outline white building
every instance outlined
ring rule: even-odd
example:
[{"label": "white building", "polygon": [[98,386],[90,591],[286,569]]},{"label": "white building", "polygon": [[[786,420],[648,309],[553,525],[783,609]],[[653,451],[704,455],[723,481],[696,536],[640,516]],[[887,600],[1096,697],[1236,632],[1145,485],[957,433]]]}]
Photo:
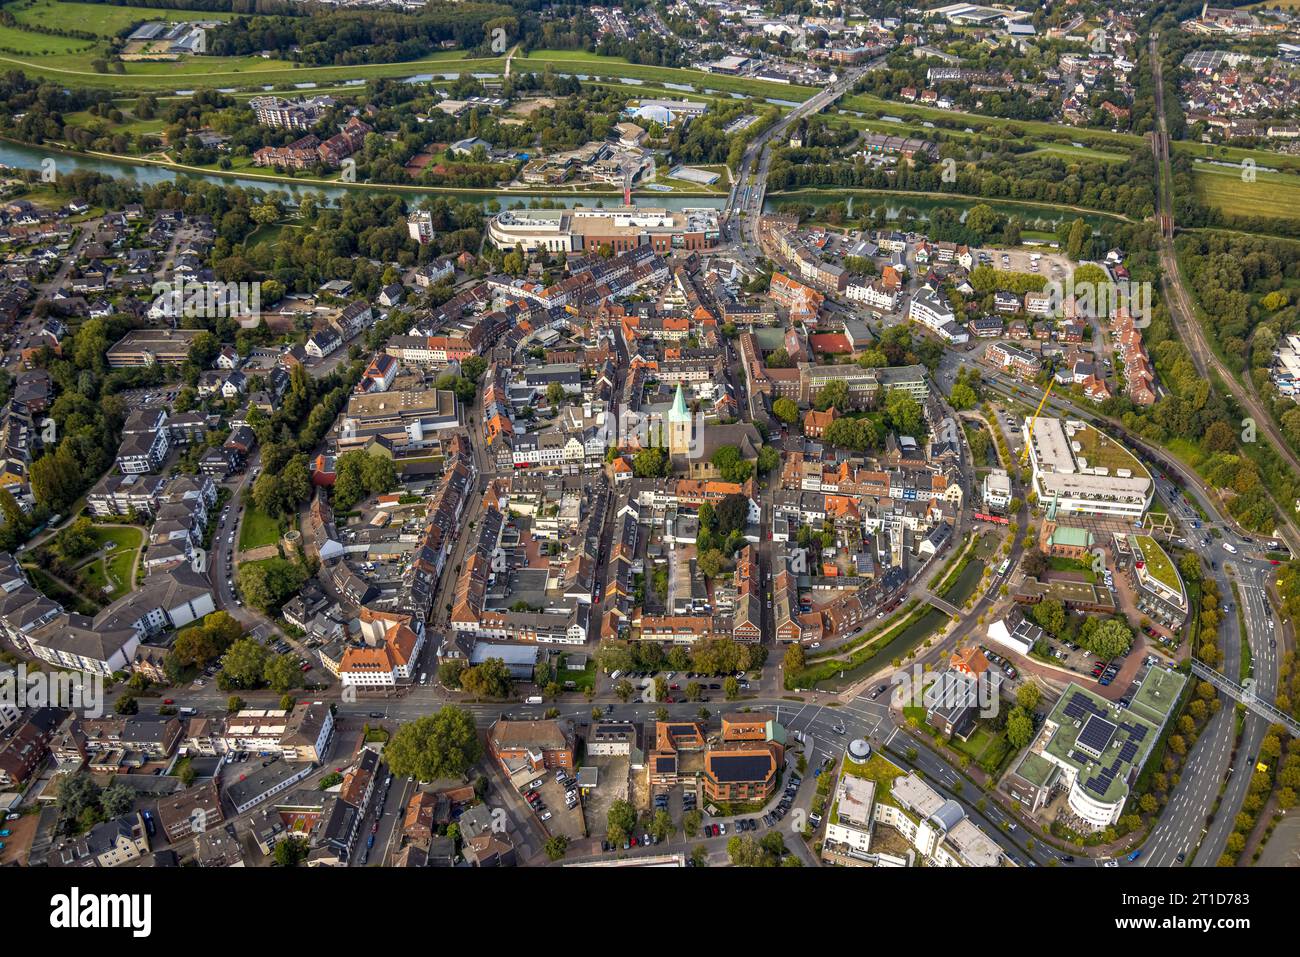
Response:
[{"label": "white building", "polygon": [[1149,505],[1155,488],[1146,468],[1114,439],[1080,421],[1035,416],[1025,420],[1022,428],[1032,464],[1032,487],[1042,508],[1052,509],[1061,514],[1105,515],[1140,520]]},{"label": "white building", "polygon": [[1011,498],[1011,482],[1006,469],[996,468],[987,473],[983,481],[982,490],[983,501],[986,507],[1000,510],[1005,509],[1009,506]]},{"label": "white building", "polygon": [[425,210],[418,210],[409,215],[407,221],[409,237],[422,245],[430,243],[434,239],[435,233],[432,222],[432,214]]}]

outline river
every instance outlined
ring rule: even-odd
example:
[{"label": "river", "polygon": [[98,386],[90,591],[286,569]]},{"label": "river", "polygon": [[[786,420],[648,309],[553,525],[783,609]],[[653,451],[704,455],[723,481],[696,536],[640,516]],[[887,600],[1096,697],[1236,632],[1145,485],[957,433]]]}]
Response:
[{"label": "river", "polygon": [[[144,185],[182,180],[197,181],[264,191],[280,191],[298,199],[309,193],[324,196],[332,202],[348,192],[395,193],[414,199],[422,195],[448,195],[464,202],[476,202],[485,206],[495,199],[504,209],[515,203],[549,199],[562,206],[593,205],[599,200],[610,206],[619,202],[619,197],[571,193],[567,194],[510,192],[493,193],[438,190],[387,190],[380,188],[330,186],[306,183],[276,182],[238,175],[227,176],[176,170],[168,167],[80,154],[45,150],[39,147],[0,140],[0,164],[16,168],[40,170],[44,160],[54,159],[56,171],[86,170]],[[638,197],[641,205],[674,209],[709,207],[722,208],[725,196],[687,196],[655,195]]]}]

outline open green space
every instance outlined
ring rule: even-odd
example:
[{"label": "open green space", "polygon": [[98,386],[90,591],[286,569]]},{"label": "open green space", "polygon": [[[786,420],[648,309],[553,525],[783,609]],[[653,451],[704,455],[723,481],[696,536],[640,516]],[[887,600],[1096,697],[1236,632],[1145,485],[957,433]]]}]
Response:
[{"label": "open green space", "polygon": [[1241,169],[1200,164],[1194,169],[1193,180],[1196,196],[1207,205],[1232,215],[1286,218],[1294,218],[1300,208],[1300,177],[1279,173],[1256,172],[1254,182],[1243,182]]},{"label": "open green space", "polygon": [[64,2],[64,0],[21,0],[5,5],[4,9],[11,13],[19,24],[28,24],[50,29],[88,32],[107,38],[114,37],[129,27],[142,21],[154,21],[181,22],[191,20],[229,20],[237,15],[229,11],[203,11],[116,5],[107,3]]},{"label": "open green space", "polygon": [[91,533],[102,553],[95,556],[83,569],[86,579],[102,598],[108,602],[115,601],[133,590],[137,555],[144,542],[144,530],[132,526],[105,525],[94,527]]},{"label": "open green space", "polygon": [[700,70],[633,64],[620,57],[608,57],[585,51],[567,50],[535,50],[515,58],[511,69],[540,72],[549,64],[558,72],[595,76],[624,77],[662,83],[666,82],[693,86],[702,91],[706,89],[743,94],[759,98],[769,97],[797,102],[810,98],[820,91],[810,87],[708,73]]},{"label": "open green space", "polygon": [[240,530],[239,543],[240,550],[244,551],[275,544],[279,538],[279,527],[275,520],[259,510],[250,503],[245,508]]}]

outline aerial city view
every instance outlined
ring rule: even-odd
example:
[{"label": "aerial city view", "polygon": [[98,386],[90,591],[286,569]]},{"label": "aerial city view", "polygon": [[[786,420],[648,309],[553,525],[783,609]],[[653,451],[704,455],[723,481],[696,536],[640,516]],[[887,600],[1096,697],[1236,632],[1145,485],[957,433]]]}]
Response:
[{"label": "aerial city view", "polygon": [[199,886],[156,869],[554,868],[576,881],[588,868],[919,868],[1086,871],[1093,887],[1145,888],[1161,874],[1300,866],[1300,686],[1295,623],[1300,611],[1300,3],[1287,0],[1220,8],[1186,0],[1059,0],[1023,5],[880,0],[497,0],[2,0],[0,12],[0,866],[79,871],[83,888],[139,879],[181,895]]}]

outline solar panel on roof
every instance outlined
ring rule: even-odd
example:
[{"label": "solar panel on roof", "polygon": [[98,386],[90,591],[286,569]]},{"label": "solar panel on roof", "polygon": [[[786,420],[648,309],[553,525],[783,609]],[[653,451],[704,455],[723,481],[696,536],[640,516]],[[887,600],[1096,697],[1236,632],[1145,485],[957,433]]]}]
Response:
[{"label": "solar panel on roof", "polygon": [[1125,742],[1121,748],[1119,756],[1120,760],[1126,762],[1133,760],[1136,756],[1138,752],[1137,745],[1131,740]]},{"label": "solar panel on roof", "polygon": [[1079,744],[1093,752],[1098,754],[1102,753],[1109,744],[1116,731],[1116,725],[1096,715],[1092,715],[1084,725],[1077,740]]},{"label": "solar panel on roof", "polygon": [[1131,733],[1134,740],[1138,742],[1143,741],[1149,729],[1144,725],[1135,725]]}]

